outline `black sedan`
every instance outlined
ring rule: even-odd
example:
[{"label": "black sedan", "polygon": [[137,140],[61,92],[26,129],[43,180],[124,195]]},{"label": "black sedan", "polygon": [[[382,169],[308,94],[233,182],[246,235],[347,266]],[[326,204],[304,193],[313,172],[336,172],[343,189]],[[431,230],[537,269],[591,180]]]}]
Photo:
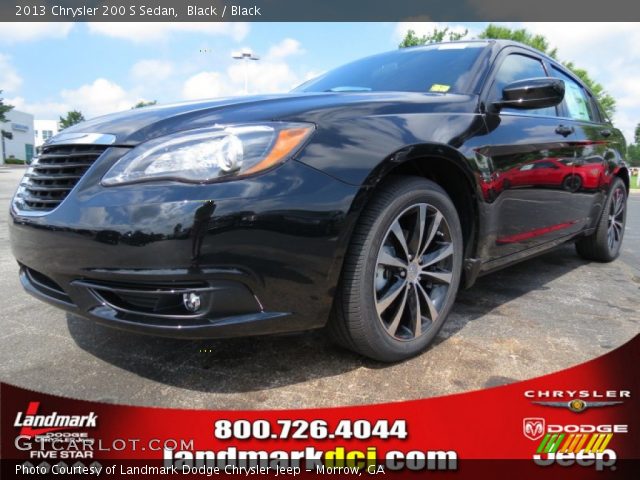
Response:
[{"label": "black sedan", "polygon": [[301,331],[325,326],[340,344],[378,360],[395,361],[417,354],[429,345],[448,316],[460,286],[471,286],[477,277],[571,240],[586,259],[611,262],[618,255],[624,232],[630,174],[624,164],[625,143],[587,87],[561,64],[526,46],[507,41],[474,41],[438,44],[383,53],[340,67],[304,84],[288,94],[231,98],[146,108],[102,117],[75,126],[50,139],[27,171],[11,204],[10,236],[24,289],[37,297],[95,322],[137,332],[188,338],[241,336]]}]

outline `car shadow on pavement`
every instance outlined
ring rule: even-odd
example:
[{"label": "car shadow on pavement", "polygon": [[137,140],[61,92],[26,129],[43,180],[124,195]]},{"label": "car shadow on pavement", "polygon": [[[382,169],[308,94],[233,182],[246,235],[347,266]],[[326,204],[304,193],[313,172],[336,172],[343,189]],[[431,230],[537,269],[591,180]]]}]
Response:
[{"label": "car shadow on pavement", "polygon": [[[443,327],[432,347],[444,342],[461,330],[470,322],[480,319],[487,314],[507,316],[520,315],[525,319],[527,305],[535,300],[529,299],[507,307],[508,303],[534,291],[545,291],[554,289],[548,284],[576,269],[589,263],[577,255],[573,242],[559,247],[549,252],[479,278],[471,289],[460,291],[450,317]],[[553,305],[549,305],[549,316],[553,315]]]},{"label": "car shadow on pavement", "polygon": [[[145,378],[168,385],[194,391],[224,393],[252,392],[271,389],[338,375],[358,368],[381,369],[389,365],[367,359],[333,345],[322,330],[292,335],[198,341],[177,340],[135,334],[108,328],[68,314],[67,321],[69,332],[79,347],[101,360]],[[480,320],[489,313],[500,314],[501,306],[534,290],[547,290],[550,282],[585,264],[574,252],[572,244],[479,279],[474,287],[460,292],[451,316],[433,345],[438,345],[460,332],[469,322]]]}]

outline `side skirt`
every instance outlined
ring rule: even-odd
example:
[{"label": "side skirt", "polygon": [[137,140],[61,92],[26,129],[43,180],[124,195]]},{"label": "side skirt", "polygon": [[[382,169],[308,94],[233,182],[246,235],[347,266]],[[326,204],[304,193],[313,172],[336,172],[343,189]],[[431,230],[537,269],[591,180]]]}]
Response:
[{"label": "side skirt", "polygon": [[552,241],[547,242],[516,253],[488,261],[481,264],[478,274],[476,278],[493,272],[509,266],[545,253],[559,246],[583,236],[591,234],[594,229],[590,229],[578,233],[565,236]]}]

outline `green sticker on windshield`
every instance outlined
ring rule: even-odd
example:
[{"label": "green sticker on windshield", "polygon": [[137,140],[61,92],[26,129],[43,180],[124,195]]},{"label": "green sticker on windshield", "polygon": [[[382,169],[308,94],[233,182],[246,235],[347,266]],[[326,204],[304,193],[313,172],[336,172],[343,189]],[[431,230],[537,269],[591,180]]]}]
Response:
[{"label": "green sticker on windshield", "polygon": [[451,89],[449,85],[438,84],[434,84],[430,87],[429,91],[432,92],[440,92],[442,93],[447,92]]}]

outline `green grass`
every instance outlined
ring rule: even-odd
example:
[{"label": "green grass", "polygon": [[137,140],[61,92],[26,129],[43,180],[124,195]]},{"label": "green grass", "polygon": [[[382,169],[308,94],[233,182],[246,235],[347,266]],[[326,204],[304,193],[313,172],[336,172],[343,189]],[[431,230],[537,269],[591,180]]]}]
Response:
[{"label": "green grass", "polygon": [[639,189],[637,181],[638,176],[632,176],[630,180],[630,185],[631,189]]}]

